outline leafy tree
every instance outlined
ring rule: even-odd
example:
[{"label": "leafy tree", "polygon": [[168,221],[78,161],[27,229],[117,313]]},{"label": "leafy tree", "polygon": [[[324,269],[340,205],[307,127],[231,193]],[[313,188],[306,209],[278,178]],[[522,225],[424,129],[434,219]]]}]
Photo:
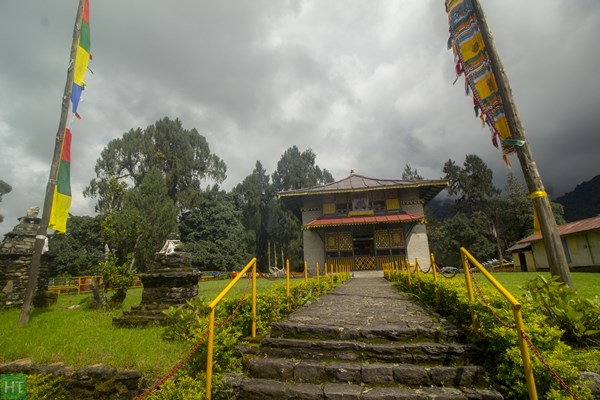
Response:
[{"label": "leafy tree", "polygon": [[217,270],[226,271],[239,270],[250,260],[251,256],[249,251],[244,228],[241,222],[241,213],[235,206],[230,196],[223,192],[216,185],[202,193],[203,199],[201,205],[186,211],[180,216],[179,227],[186,251],[192,252],[192,263],[202,270]]},{"label": "leafy tree", "polygon": [[460,247],[466,247],[478,260],[486,260],[492,258],[496,255],[497,249],[495,244],[486,233],[489,225],[487,218],[482,212],[478,211],[469,216],[464,213],[460,212],[449,218],[443,221],[430,220],[428,227],[428,237],[430,244],[431,251],[435,254],[437,263],[440,265],[458,267],[460,263],[460,255],[459,251]]},{"label": "leafy tree", "polygon": [[[533,233],[533,204],[529,197],[529,193],[526,187],[518,181],[516,177],[510,172],[507,178],[505,189],[505,195],[499,198],[496,205],[496,209],[499,215],[499,224],[500,234],[504,248],[508,248],[521,239]],[[556,202],[551,202],[551,207],[558,225],[565,223],[562,206]]]},{"label": "leafy tree", "polygon": [[478,210],[483,211],[488,205],[490,201],[502,192],[493,185],[493,173],[481,158],[472,154],[466,156],[462,169],[452,160],[447,161],[442,169],[445,174],[444,179],[450,180],[450,185],[447,190],[450,195],[457,197],[455,203],[457,211],[463,211],[468,214]]},{"label": "leafy tree", "polygon": [[53,256],[49,268],[49,272],[50,276],[61,276],[65,275],[76,276],[95,275],[98,271],[98,265],[103,259],[103,254],[104,242],[101,231],[103,216],[92,217],[88,216],[71,216],[67,221],[67,229],[65,234],[53,234],[49,240],[49,247],[50,251]]},{"label": "leafy tree", "polygon": [[[12,191],[12,187],[9,184],[2,180],[0,180],[0,203],[2,200],[2,196]],[[2,223],[4,218],[0,213],[0,223]]]},{"label": "leafy tree", "polygon": [[[275,192],[309,187],[329,183],[335,181],[328,169],[322,169],[315,164],[316,154],[310,149],[300,152],[297,146],[292,146],[284,152],[277,165],[277,169],[272,175],[273,188]],[[267,230],[270,238],[277,243],[279,248],[283,248],[285,257],[290,259],[293,265],[298,267],[302,260],[302,247],[301,222],[279,201],[270,200],[267,221]]]},{"label": "leafy tree", "polygon": [[322,169],[315,163],[316,155],[310,148],[301,153],[295,145],[285,151],[277,165],[277,169],[272,175],[273,184],[275,191],[280,191],[297,189],[333,182],[333,178],[330,172],[326,169]]},{"label": "leafy tree", "polygon": [[265,266],[268,258],[267,252],[269,237],[267,226],[267,221],[269,213],[269,204],[274,196],[273,190],[269,176],[259,160],[257,162],[252,174],[248,176],[231,191],[236,205],[241,210],[242,216],[242,223],[246,230],[247,241],[257,258],[259,268],[266,270]]},{"label": "leafy tree", "polygon": [[171,120],[166,117],[143,130],[139,128],[130,130],[121,137],[110,141],[103,151],[95,166],[96,176],[84,192],[86,196],[98,198],[97,212],[108,213],[118,209],[120,197],[118,196],[119,190],[115,191],[113,179],[130,187],[137,187],[151,168],[163,173],[168,196],[183,210],[194,206],[198,200],[198,194],[203,180],[211,179],[218,183],[222,182],[226,176],[226,164],[212,153],[204,136],[200,135],[196,129],[184,129],[179,119]]},{"label": "leafy tree", "polygon": [[444,178],[450,180],[450,185],[447,190],[454,202],[454,215],[438,223],[432,222],[429,227],[430,248],[434,249],[438,261],[450,264],[456,264],[460,246],[464,246],[473,254],[483,260],[495,257],[502,258],[502,253],[495,214],[495,203],[500,192],[493,184],[493,173],[485,163],[477,155],[467,155],[462,168],[451,159],[443,166]]},{"label": "leafy tree", "polygon": [[402,180],[423,180],[424,178],[418,173],[417,168],[413,169],[411,165],[407,163],[402,174]]},{"label": "leafy tree", "polygon": [[138,270],[143,271],[150,269],[154,266],[154,253],[160,249],[169,233],[177,231],[177,219],[178,211],[172,199],[168,196],[164,178],[161,172],[156,169],[151,169],[145,176],[138,187],[131,189],[124,195],[123,208],[108,215],[103,223],[103,233],[109,245],[117,257],[116,265],[124,264],[129,254],[133,252],[133,258],[129,267],[131,270],[135,265]]}]

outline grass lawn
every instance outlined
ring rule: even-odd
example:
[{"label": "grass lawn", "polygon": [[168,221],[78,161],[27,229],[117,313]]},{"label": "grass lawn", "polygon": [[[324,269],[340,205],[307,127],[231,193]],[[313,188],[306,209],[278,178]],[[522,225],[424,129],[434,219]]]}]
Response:
[{"label": "grass lawn", "polygon": [[[95,311],[86,306],[89,302],[90,294],[59,296],[58,304],[48,309],[34,309],[28,325],[21,327],[18,323],[20,308],[0,312],[0,363],[23,358],[31,358],[34,362],[43,363],[62,362],[67,365],[80,366],[101,363],[118,368],[128,368],[137,369],[150,378],[157,377],[167,372],[190,351],[189,344],[166,342],[161,339],[163,328],[133,329],[113,328],[112,323],[112,316],[119,316],[133,305],[140,305],[142,289],[130,289],[122,308],[112,311]],[[199,283],[199,294],[212,300],[231,280],[214,280]],[[264,290],[274,285],[285,284],[285,280],[271,281],[264,279],[257,279],[257,291]],[[243,279],[229,292],[228,297],[242,295],[247,285]],[[81,303],[80,308],[68,309],[67,307]]]},{"label": "grass lawn", "polygon": [[[528,281],[539,275],[550,278],[550,273],[532,272],[496,272],[492,274],[513,296],[520,297],[524,292],[521,288]],[[575,288],[580,294],[589,298],[600,296],[600,273],[576,272],[571,273]],[[487,281],[481,274],[477,274],[476,278],[478,282]],[[460,274],[456,277],[461,277],[464,281],[464,276]]]}]

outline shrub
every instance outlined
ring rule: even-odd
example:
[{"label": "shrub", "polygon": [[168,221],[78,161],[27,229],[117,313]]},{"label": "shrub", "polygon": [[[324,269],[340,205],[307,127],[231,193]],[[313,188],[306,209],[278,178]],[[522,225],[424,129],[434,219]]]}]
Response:
[{"label": "shrub", "polygon": [[[512,310],[506,300],[495,290],[480,289],[489,307],[485,305],[477,293],[474,305],[469,304],[464,278],[450,279],[440,278],[435,283],[430,275],[420,276],[412,276],[412,285],[408,285],[407,275],[403,273],[393,272],[387,274],[388,279],[393,280],[401,290],[410,292],[423,302],[467,331],[471,330],[471,310],[476,312],[480,326],[477,338],[470,334],[469,339],[477,346],[485,350],[485,357],[478,361],[490,372],[493,385],[507,398],[527,398],[527,392],[516,332],[512,326],[514,322]],[[564,381],[574,390],[581,399],[592,399],[589,389],[579,385],[579,372],[586,361],[585,357],[579,356],[567,345],[560,340],[564,332],[549,322],[546,317],[538,312],[538,304],[525,297],[521,303],[526,333],[540,353]],[[571,398],[532,352],[531,357],[538,394],[541,398],[557,400]],[[510,326],[505,326],[497,321],[490,309],[503,321]]]},{"label": "shrub", "polygon": [[66,400],[66,394],[60,377],[55,377],[50,374],[35,374],[31,375],[27,375],[27,400]]},{"label": "shrub", "polygon": [[558,326],[563,332],[562,339],[571,345],[579,347],[589,345],[600,346],[600,301],[597,297],[593,299],[586,298],[571,290],[563,283],[558,281],[558,276],[547,279],[542,276],[538,276],[525,284],[528,299],[537,306],[540,311],[545,315],[551,325]]}]

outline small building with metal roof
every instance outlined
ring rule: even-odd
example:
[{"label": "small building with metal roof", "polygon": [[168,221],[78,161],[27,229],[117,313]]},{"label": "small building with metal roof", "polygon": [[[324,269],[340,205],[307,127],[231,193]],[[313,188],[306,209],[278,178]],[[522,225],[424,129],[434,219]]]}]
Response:
[{"label": "small building with metal roof", "polygon": [[[566,257],[570,268],[580,271],[600,271],[600,216],[598,216],[561,225],[558,226],[558,232],[561,238]],[[506,251],[510,251],[513,257],[515,268],[524,271],[544,271],[549,270],[549,265],[546,254],[544,243],[540,234],[534,234],[522,239]]]},{"label": "small building with metal roof", "polygon": [[312,274],[315,270],[316,263],[322,266],[326,263],[343,263],[351,266],[352,270],[368,270],[381,269],[384,264],[407,256],[413,263],[415,258],[421,260],[422,266],[429,265],[429,252],[423,207],[450,183],[446,180],[402,180],[376,179],[352,173],[347,177],[333,183],[277,193],[280,198],[302,222],[303,230],[304,259],[307,263]]}]

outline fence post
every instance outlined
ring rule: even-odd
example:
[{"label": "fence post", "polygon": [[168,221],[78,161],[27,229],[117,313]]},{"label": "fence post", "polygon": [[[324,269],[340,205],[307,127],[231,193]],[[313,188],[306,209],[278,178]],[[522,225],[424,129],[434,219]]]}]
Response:
[{"label": "fence post", "polygon": [[316,274],[317,284],[321,283],[320,282],[320,273],[319,264],[320,263],[316,262]]},{"label": "fence post", "polygon": [[209,316],[209,329],[208,333],[207,354],[206,382],[206,399],[211,400],[212,381],[213,359],[213,349],[214,333],[214,329],[215,309],[211,309]]},{"label": "fence post", "polygon": [[252,270],[252,338],[256,338],[256,322],[257,318],[256,307],[257,290],[256,281],[257,272],[256,259],[254,259]]},{"label": "fence post", "polygon": [[[473,289],[470,274],[470,266],[466,257],[461,248],[461,262],[464,271],[469,301],[470,306],[473,307],[475,301]],[[474,310],[472,308],[471,315],[473,328],[473,332],[476,336],[478,334],[479,326],[478,318]]]},{"label": "fence post", "polygon": [[286,262],[286,291],[287,301],[287,305],[288,311],[290,308],[290,274],[289,259],[287,259]]},{"label": "fence post", "polygon": [[434,282],[437,282],[437,269],[435,261],[434,254],[430,252],[431,269],[432,267],[433,273]]},{"label": "fence post", "polygon": [[308,268],[306,260],[304,263],[304,274],[305,282],[308,282]]},{"label": "fence post", "polygon": [[334,265],[332,262],[331,267],[330,275],[331,277],[331,286],[333,289],[334,285]]}]

